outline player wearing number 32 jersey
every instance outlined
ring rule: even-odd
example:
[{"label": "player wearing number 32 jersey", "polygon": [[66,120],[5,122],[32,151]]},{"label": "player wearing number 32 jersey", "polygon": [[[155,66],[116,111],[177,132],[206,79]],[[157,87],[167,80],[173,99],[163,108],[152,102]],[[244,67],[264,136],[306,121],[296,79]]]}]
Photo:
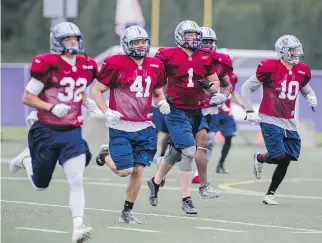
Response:
[{"label": "player wearing number 32 jersey", "polygon": [[83,183],[83,175],[85,166],[91,161],[91,155],[87,143],[82,137],[81,126],[83,122],[81,111],[82,105],[87,103],[86,89],[97,76],[97,64],[93,59],[79,54],[84,52],[83,35],[75,24],[68,22],[62,22],[51,29],[50,38],[51,48],[54,53],[39,55],[33,59],[30,70],[31,80],[27,85],[23,100],[24,104],[36,109],[38,117],[29,130],[28,139],[29,149],[26,149],[10,163],[10,171],[15,172],[21,168],[25,168],[30,181],[37,190],[45,190],[49,185],[58,160],[63,168],[70,187],[70,205],[74,227],[72,241],[80,243],[90,238],[92,229],[83,225],[85,202]]},{"label": "player wearing number 32 jersey", "polygon": [[[268,152],[264,154],[256,153],[254,157],[254,174],[257,179],[261,178],[263,163],[273,164],[277,164],[270,186],[263,200],[265,204],[275,205],[274,194],[286,174],[287,169],[291,161],[297,161],[299,157],[301,148],[301,140],[298,133],[294,117],[296,100],[300,91],[312,107],[317,105],[317,101],[315,93],[308,83],[311,78],[311,71],[309,67],[301,62],[303,55],[302,45],[295,36],[286,35],[279,38],[274,46],[279,59],[275,60],[270,59],[261,61],[258,66],[256,74],[245,82],[242,87],[242,99],[247,115],[246,119],[254,124],[259,121],[266,147]],[[263,96],[259,110],[259,114],[252,109],[251,98],[251,93],[261,86],[263,86]]]},{"label": "player wearing number 32 jersey", "polygon": [[[98,106],[106,116],[108,122],[110,141],[109,145],[102,145],[99,154],[96,159],[98,165],[104,165],[105,163],[117,174],[122,177],[131,176],[127,187],[125,204],[119,221],[126,223],[141,223],[136,218],[132,210],[140,189],[143,173],[144,166],[150,166],[157,149],[157,142],[156,131],[152,119],[152,98],[162,114],[167,114],[171,111],[163,93],[163,88],[166,83],[166,76],[164,66],[161,61],[153,57],[148,56],[150,45],[150,39],[146,31],[142,28],[138,26],[131,26],[124,31],[121,37],[121,44],[126,55],[115,55],[105,59],[97,78],[98,81],[93,88],[93,96]],[[110,88],[110,93],[109,108],[106,104],[102,93],[108,90]]]}]

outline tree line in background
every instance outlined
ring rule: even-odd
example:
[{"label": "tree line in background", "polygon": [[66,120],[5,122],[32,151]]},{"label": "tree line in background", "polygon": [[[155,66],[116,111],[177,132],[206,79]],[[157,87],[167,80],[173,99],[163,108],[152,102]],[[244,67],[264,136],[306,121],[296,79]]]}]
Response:
[{"label": "tree line in background", "polygon": [[[216,31],[219,48],[262,49],[270,50],[274,48],[274,44],[278,37],[285,34],[292,34],[298,37],[304,46],[305,62],[315,69],[322,69],[322,49],[321,45],[322,35],[321,27],[322,23],[322,1],[317,0],[213,0],[213,27]],[[50,20],[42,17],[43,5],[43,0],[2,0],[2,62],[30,62],[33,56],[49,50],[49,36]],[[79,18],[70,20],[79,26],[85,37],[85,46],[87,54],[94,57],[111,46],[119,44],[119,38],[115,32],[115,20],[116,0],[79,0]],[[164,46],[174,46],[174,29],[179,22],[186,19],[191,19],[202,25],[203,17],[203,0],[161,0],[160,33],[159,45]],[[151,21],[151,0],[139,0],[146,21],[149,29]]]}]

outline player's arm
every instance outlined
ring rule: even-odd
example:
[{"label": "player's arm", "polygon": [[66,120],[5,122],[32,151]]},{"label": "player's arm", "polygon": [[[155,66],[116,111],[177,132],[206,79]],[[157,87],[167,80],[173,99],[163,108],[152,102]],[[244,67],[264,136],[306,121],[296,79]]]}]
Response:
[{"label": "player's arm", "polygon": [[164,94],[164,88],[167,82],[165,68],[162,62],[159,66],[159,71],[158,80],[157,84],[153,91],[153,101],[159,109],[161,113],[165,115],[170,113],[170,108],[169,103],[168,103]]},{"label": "player's arm", "polygon": [[261,87],[263,83],[257,79],[256,75],[253,75],[247,80],[245,82],[242,86],[241,89],[241,98],[242,104],[247,112],[252,112],[254,111],[252,105],[252,93],[256,91],[257,89]]},{"label": "player's arm", "polygon": [[25,92],[23,95],[22,100],[24,104],[34,108],[38,110],[46,111],[50,111],[50,110],[53,105],[40,99],[38,96],[44,88],[44,83],[34,78],[31,78],[31,79],[27,85],[26,88]]},{"label": "player's arm", "polygon": [[93,98],[96,103],[97,107],[104,113],[106,113],[106,112],[109,108],[106,103],[105,100],[104,95],[103,95],[109,88],[108,86],[100,82],[96,82],[92,89],[92,94]]},{"label": "player's arm", "polygon": [[233,89],[233,87],[229,79],[229,77],[227,74],[221,78],[220,81],[220,92],[224,94],[228,97],[231,93]]},{"label": "player's arm", "polygon": [[310,106],[315,107],[317,104],[317,98],[315,92],[309,84],[307,84],[300,90],[302,91],[300,91],[304,98],[306,99]]}]

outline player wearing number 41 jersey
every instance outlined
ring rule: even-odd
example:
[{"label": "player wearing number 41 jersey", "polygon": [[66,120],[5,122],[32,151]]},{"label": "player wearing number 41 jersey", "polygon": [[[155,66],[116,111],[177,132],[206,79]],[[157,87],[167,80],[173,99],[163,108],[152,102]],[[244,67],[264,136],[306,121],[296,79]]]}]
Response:
[{"label": "player wearing number 41 jersey", "polygon": [[[286,174],[290,161],[297,161],[300,154],[301,144],[301,140],[298,133],[294,117],[296,100],[300,91],[312,107],[317,105],[317,99],[315,93],[308,83],[311,78],[311,72],[310,68],[301,62],[304,55],[300,41],[294,36],[290,35],[286,35],[279,38],[276,42],[275,47],[279,60],[274,60],[270,59],[261,61],[258,66],[256,74],[246,81],[242,87],[242,99],[247,115],[246,119],[254,124],[259,121],[267,150],[266,154],[256,153],[254,157],[254,174],[257,179],[261,178],[263,163],[273,164],[277,164],[271,183],[263,200],[264,204],[276,205],[277,203],[274,198],[274,194]],[[252,108],[251,99],[251,93],[263,85],[263,98],[261,102],[258,115]]]},{"label": "player wearing number 41 jersey", "polygon": [[[99,154],[96,159],[98,165],[104,165],[105,163],[117,174],[122,177],[130,176],[126,192],[126,198],[123,210],[119,219],[120,222],[129,223],[142,223],[135,216],[132,210],[140,189],[143,173],[144,166],[150,166],[157,149],[156,131],[152,119],[152,98],[162,114],[169,114],[170,108],[165,99],[162,88],[166,85],[166,79],[164,65],[156,58],[147,56],[149,52],[150,44],[150,40],[146,31],[142,28],[138,26],[131,26],[124,31],[121,37],[121,44],[126,55],[116,55],[109,57],[104,61],[93,90],[93,96],[98,106],[105,114],[108,121],[110,141],[110,145],[102,145]],[[110,95],[109,108],[106,104],[102,93],[108,90],[110,88]]]},{"label": "player wearing number 41 jersey", "polygon": [[83,223],[85,204],[85,198],[83,186],[83,175],[85,166],[89,163],[91,156],[87,143],[82,137],[81,127],[82,123],[81,105],[89,103],[86,93],[86,89],[93,81],[97,73],[97,64],[93,59],[78,54],[84,52],[82,34],[77,26],[69,22],[63,22],[52,28],[50,35],[50,41],[53,54],[45,54],[37,56],[33,59],[30,70],[31,80],[27,85],[23,100],[25,104],[38,110],[37,117],[29,130],[28,139],[29,148],[25,149],[21,154],[11,161],[9,168],[11,172],[15,172],[24,167],[30,180],[36,190],[45,190],[49,185],[58,160],[63,168],[70,187],[70,207],[73,219],[73,229],[72,242],[81,243],[91,238],[92,227],[86,227]]},{"label": "player wearing number 41 jersey", "polygon": [[[161,163],[156,175],[148,180],[148,184],[150,189],[150,195],[149,199],[152,206],[157,206],[158,202],[158,193],[161,182],[176,162],[181,161],[179,165],[183,197],[182,202],[182,209],[188,214],[197,214],[190,195],[190,190],[192,175],[192,165],[196,152],[196,147],[195,136],[201,123],[202,115],[202,109],[205,103],[205,89],[214,94],[219,88],[219,80],[216,73],[218,61],[216,61],[216,54],[207,49],[200,49],[202,35],[200,27],[193,21],[186,20],[178,24],[175,31],[175,39],[178,47],[170,48],[162,48],[157,52],[156,57],[164,63],[167,75],[168,81],[166,88],[166,95],[171,107],[171,112],[165,116],[165,121],[171,137],[170,148]],[[226,94],[217,94],[217,96],[226,97]]]}]

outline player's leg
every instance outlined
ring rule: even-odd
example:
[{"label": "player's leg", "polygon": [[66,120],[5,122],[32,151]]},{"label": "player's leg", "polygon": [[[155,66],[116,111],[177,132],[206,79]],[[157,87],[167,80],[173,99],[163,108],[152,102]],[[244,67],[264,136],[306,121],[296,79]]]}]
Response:
[{"label": "player's leg", "polygon": [[145,166],[150,166],[157,150],[157,138],[155,129],[151,127],[135,132],[137,136],[133,137],[132,143],[134,158],[134,167],[133,172],[130,177],[127,186],[126,195],[126,199],[124,204],[124,208],[121,215],[120,220],[121,222],[130,223],[141,223],[135,216],[132,210],[140,190],[142,182],[143,175],[143,171]]},{"label": "player's leg", "polygon": [[211,187],[209,185],[207,171],[208,162],[207,159],[208,135],[207,133],[209,128],[208,124],[210,121],[211,117],[209,114],[207,117],[203,115],[199,128],[199,130],[196,135],[197,150],[195,158],[196,165],[197,167],[198,175],[200,179],[199,193],[202,198],[214,198],[219,197],[220,193],[216,191]]},{"label": "player's leg", "polygon": [[208,147],[207,156],[207,162],[208,160],[208,163],[211,158],[213,147],[215,142],[214,139],[214,135],[218,130],[218,114],[213,114],[212,113],[211,118],[209,125],[208,138],[208,142],[207,149]]},{"label": "player's leg", "polygon": [[72,242],[83,242],[91,238],[92,228],[90,227],[86,227],[84,223],[85,201],[85,196],[83,183],[84,171],[85,167],[89,164],[92,156],[90,152],[86,141],[82,137],[82,133],[81,128],[77,128],[69,130],[57,132],[58,136],[57,141],[60,145],[59,152],[59,162],[62,166],[64,170],[65,175],[69,185],[69,207],[70,207],[73,224],[73,229]]},{"label": "player's leg", "polygon": [[[258,152],[256,156],[255,155],[254,172],[255,175],[261,175],[256,173],[256,164],[261,164],[265,163],[272,164],[278,164],[273,174],[271,184],[266,194],[263,199],[263,203],[271,205],[276,205],[277,203],[274,198],[274,194],[276,190],[286,175],[287,169],[289,165],[293,155],[289,155],[290,151],[286,148],[285,137],[286,130],[274,125],[265,123],[260,124],[265,144],[268,152],[265,154],[259,154]],[[294,153],[298,159],[299,152],[295,151]],[[261,173],[261,167],[260,170]]]},{"label": "player's leg", "polygon": [[266,204],[277,204],[276,200],[271,200],[279,186],[285,177],[290,163],[292,160],[297,161],[299,157],[301,149],[301,140],[299,135],[298,132],[294,131],[290,131],[286,130],[286,135],[284,139],[285,149],[285,155],[282,157],[277,158],[273,159],[274,162],[278,164],[273,174],[271,183],[269,187],[266,195],[262,201]]},{"label": "player's leg", "polygon": [[224,167],[224,163],[229,152],[231,147],[232,138],[236,135],[237,127],[236,128],[236,123],[233,117],[228,115],[224,113],[221,113],[219,119],[219,129],[222,133],[225,138],[225,140],[224,144],[222,148],[221,157],[217,166],[216,172],[219,173],[223,173],[227,174],[228,173]]},{"label": "player's leg", "polygon": [[[12,172],[14,172],[21,167],[23,159],[30,154],[29,147],[27,146],[24,150],[11,160],[9,170]],[[36,121],[38,121],[37,113],[36,111],[32,111],[26,118],[26,126],[29,131],[30,129],[35,122]],[[19,166],[20,164],[20,167]]]},{"label": "player's leg", "polygon": [[133,150],[131,146],[130,139],[136,133],[132,132],[133,133],[110,128],[109,130],[110,140],[110,145],[104,144],[101,146],[99,154],[96,156],[96,160],[97,164],[101,166],[106,163],[114,173],[118,174],[121,177],[125,177],[131,175],[133,171]]},{"label": "player's leg", "polygon": [[[197,214],[196,210],[192,202],[190,194],[190,190],[192,175],[192,165],[196,150],[196,145],[194,137],[200,124],[202,114],[201,113],[196,116],[185,111],[172,108],[171,113],[166,116],[165,118],[168,129],[171,136],[171,145],[155,176],[148,181],[150,189],[150,203],[154,206],[156,206],[155,202],[157,202],[157,196],[160,184],[161,181],[177,161],[181,159],[179,166],[181,183],[183,195],[183,205],[182,207],[185,212],[189,214]],[[151,200],[152,198],[156,200]]]},{"label": "player's leg", "polygon": [[35,122],[30,130],[29,129],[28,140],[29,148],[26,148],[21,154],[21,158],[19,159],[19,163],[10,163],[10,171],[14,173],[19,169],[24,168],[30,181],[34,187],[38,190],[43,190],[48,187],[50,182],[57,162],[58,156],[55,150],[56,135],[54,131],[42,125],[38,122]]}]

